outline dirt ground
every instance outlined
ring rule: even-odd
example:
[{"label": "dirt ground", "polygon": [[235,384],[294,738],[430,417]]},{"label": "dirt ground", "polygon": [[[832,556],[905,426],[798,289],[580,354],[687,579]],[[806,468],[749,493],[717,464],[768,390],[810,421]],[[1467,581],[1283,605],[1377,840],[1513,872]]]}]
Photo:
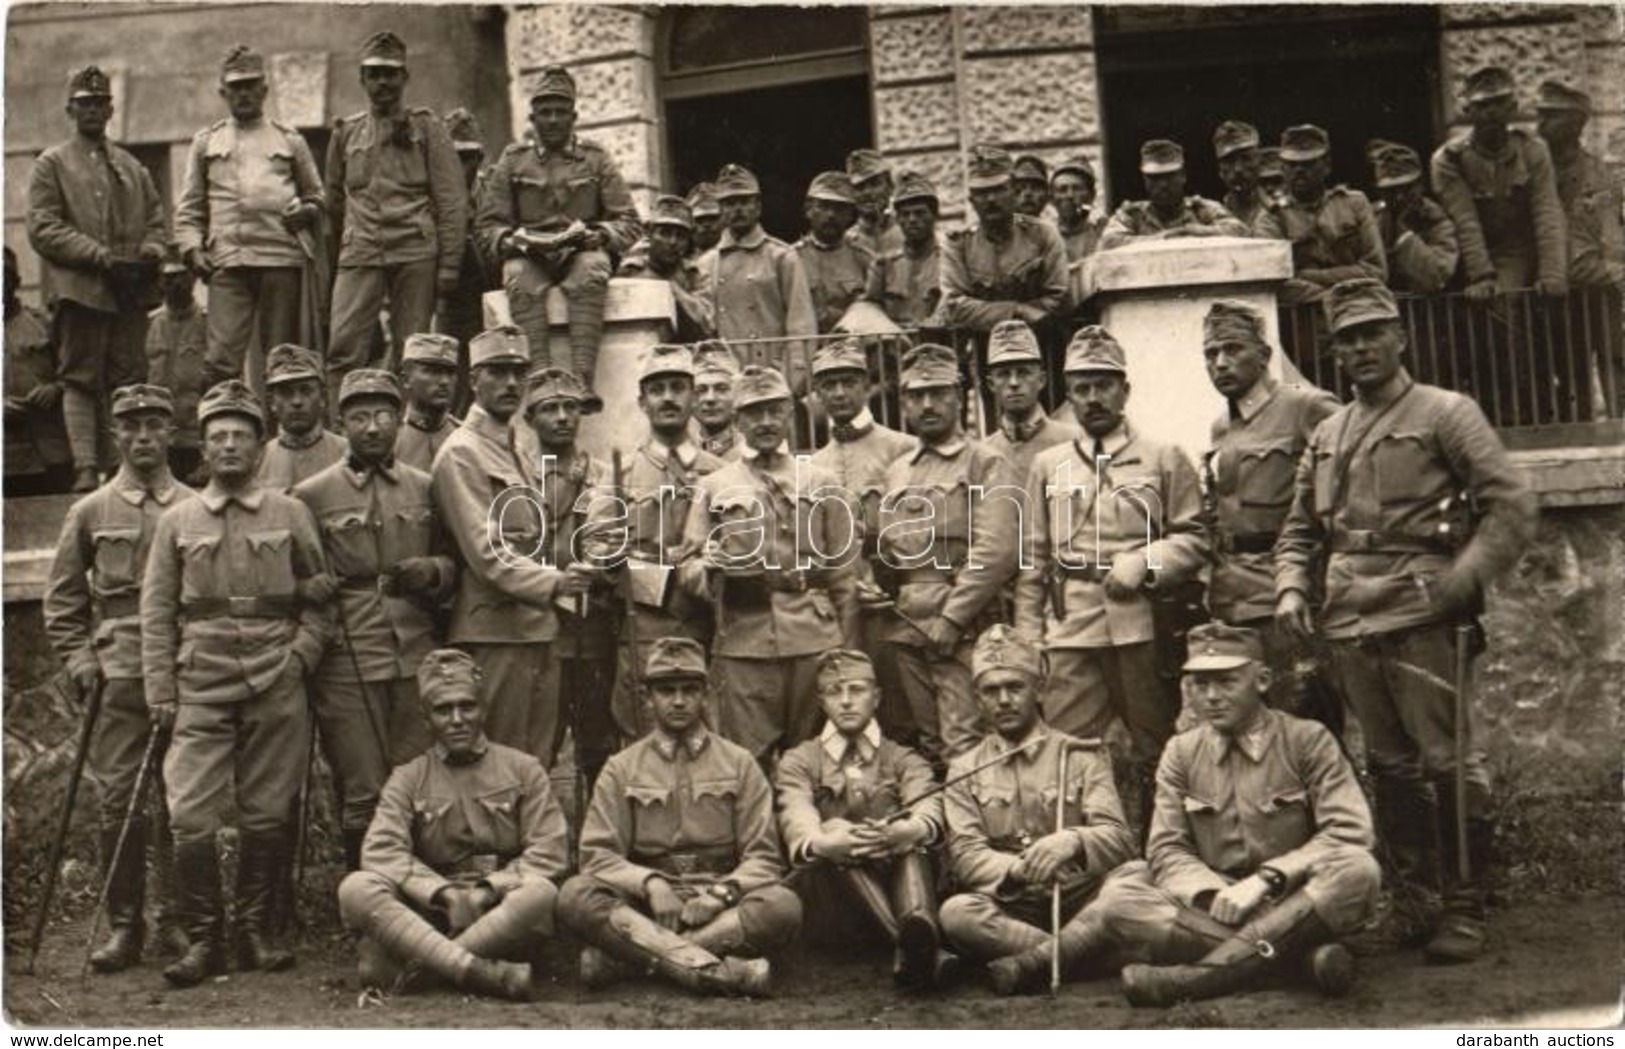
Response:
[{"label": "dirt ground", "polygon": [[531,1028],[827,1028],[860,1029],[957,1028],[1288,1028],[1593,1026],[1619,1022],[1625,906],[1618,898],[1594,896],[1570,900],[1550,899],[1505,908],[1492,923],[1490,949],[1478,964],[1449,968],[1425,967],[1415,953],[1357,946],[1361,977],[1349,998],[1327,1002],[1305,987],[1287,987],[1167,1010],[1127,1008],[1113,980],[1068,985],[1058,998],[998,999],[975,973],[963,977],[954,988],[928,997],[899,995],[889,985],[889,956],[878,948],[847,956],[803,948],[775,966],[776,997],[770,1000],[728,1001],[694,999],[666,986],[640,981],[592,994],[575,977],[575,946],[563,944],[544,977],[541,1001],[530,1005],[464,1000],[448,989],[362,1004],[347,940],[341,934],[307,938],[295,971],[222,977],[190,991],[170,991],[153,964],[113,976],[79,977],[84,951],[84,922],[53,926],[34,977],[21,974],[22,951],[7,952],[4,1005],[12,1024],[58,1028],[112,1027]]}]

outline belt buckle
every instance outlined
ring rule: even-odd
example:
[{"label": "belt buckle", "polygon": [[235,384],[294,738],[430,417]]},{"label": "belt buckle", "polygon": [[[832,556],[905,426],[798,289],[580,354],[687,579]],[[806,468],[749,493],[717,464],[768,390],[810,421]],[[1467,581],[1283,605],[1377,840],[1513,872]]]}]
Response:
[{"label": "belt buckle", "polygon": [[229,613],[233,616],[251,616],[256,610],[257,598],[253,596],[233,595],[227,597],[227,606]]},{"label": "belt buckle", "polygon": [[698,868],[698,857],[692,854],[672,854],[669,859],[676,872],[681,876],[686,877],[695,873]]}]

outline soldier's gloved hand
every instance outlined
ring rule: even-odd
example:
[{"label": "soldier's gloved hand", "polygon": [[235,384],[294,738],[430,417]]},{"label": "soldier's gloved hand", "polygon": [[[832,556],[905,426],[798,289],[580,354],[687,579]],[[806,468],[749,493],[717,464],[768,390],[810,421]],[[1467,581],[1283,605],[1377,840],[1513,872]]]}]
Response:
[{"label": "soldier's gloved hand", "polygon": [[649,879],[646,886],[650,911],[653,918],[659,925],[675,932],[682,927],[682,917],[684,913],[684,904],[666,880],[656,877]]},{"label": "soldier's gloved hand", "polygon": [[922,629],[934,651],[940,656],[951,657],[963,633],[959,626],[943,616],[938,616],[921,625]]},{"label": "soldier's gloved hand", "polygon": [[1464,291],[1465,297],[1471,301],[1481,303],[1487,302],[1493,298],[1497,291],[1496,279],[1490,277],[1469,284]]},{"label": "soldier's gloved hand", "polygon": [[862,843],[853,824],[843,819],[828,820],[812,841],[812,852],[814,857],[839,866],[846,866],[855,862],[855,853]]},{"label": "soldier's gloved hand", "polygon": [[721,900],[709,893],[699,893],[685,902],[681,914],[681,927],[693,929],[707,925],[725,910],[726,906]]},{"label": "soldier's gloved hand", "polygon": [[439,573],[440,565],[437,559],[430,557],[414,557],[404,559],[388,568],[384,574],[383,592],[390,596],[413,595],[430,595],[438,588],[440,581]]},{"label": "soldier's gloved hand", "polygon": [[301,603],[313,606],[320,606],[328,604],[338,595],[339,590],[337,580],[328,573],[318,573],[296,583],[295,588],[297,597]]},{"label": "soldier's gloved hand", "polygon": [[1429,595],[1436,610],[1448,618],[1464,613],[1474,607],[1479,597],[1480,591],[1477,579],[1469,572],[1452,569],[1432,581],[1428,589]]},{"label": "soldier's gloved hand", "polygon": [[55,407],[61,396],[61,387],[56,382],[45,382],[37,385],[28,391],[24,398],[30,407],[37,410],[47,411]]},{"label": "soldier's gloved hand", "polygon": [[1078,840],[1075,835],[1067,831],[1050,833],[1034,841],[1023,850],[1017,872],[1019,878],[1029,884],[1042,885],[1052,882],[1061,866],[1074,858],[1078,849]]},{"label": "soldier's gloved hand", "polygon": [[1278,599],[1275,615],[1276,624],[1291,637],[1302,640],[1306,640],[1312,637],[1314,632],[1313,616],[1307,598],[1299,591],[1293,590],[1285,593]]},{"label": "soldier's gloved hand", "polygon": [[1126,600],[1137,595],[1145,582],[1148,570],[1148,565],[1143,552],[1133,551],[1120,553],[1114,556],[1111,569],[1104,581],[1104,587],[1107,597],[1114,600]]},{"label": "soldier's gloved hand", "polygon": [[1541,296],[1549,298],[1560,298],[1566,296],[1569,290],[1567,281],[1562,278],[1540,278],[1535,281],[1535,289]]},{"label": "soldier's gloved hand", "polygon": [[1262,878],[1255,875],[1239,881],[1218,892],[1213,898],[1210,908],[1211,917],[1227,925],[1238,925],[1247,919],[1267,897],[1271,886]]},{"label": "soldier's gloved hand", "polygon": [[149,704],[149,722],[162,733],[169,733],[173,728],[178,710],[178,704],[174,702],[162,702]]}]

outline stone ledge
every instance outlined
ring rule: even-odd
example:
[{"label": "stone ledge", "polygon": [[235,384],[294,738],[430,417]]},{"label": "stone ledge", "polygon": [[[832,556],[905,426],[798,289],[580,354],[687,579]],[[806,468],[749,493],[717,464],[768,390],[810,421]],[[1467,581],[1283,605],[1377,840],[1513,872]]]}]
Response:
[{"label": "stone ledge", "polygon": [[1616,505],[1625,504],[1625,447],[1567,447],[1535,450],[1515,450],[1510,453],[1513,462],[1522,470],[1544,508]]},{"label": "stone ledge", "polygon": [[[609,282],[605,310],[606,329],[622,324],[661,320],[675,324],[675,302],[668,283],[662,280],[633,278],[615,278]],[[512,322],[505,291],[497,290],[484,293],[482,300],[485,323],[489,327]],[[567,322],[567,305],[561,290],[554,286],[547,293],[548,317],[550,324],[563,327]]]},{"label": "stone ledge", "polygon": [[1094,285],[1102,293],[1125,293],[1170,287],[1268,283],[1288,279],[1292,273],[1291,249],[1287,242],[1227,237],[1201,237],[1135,243],[1091,256]]}]

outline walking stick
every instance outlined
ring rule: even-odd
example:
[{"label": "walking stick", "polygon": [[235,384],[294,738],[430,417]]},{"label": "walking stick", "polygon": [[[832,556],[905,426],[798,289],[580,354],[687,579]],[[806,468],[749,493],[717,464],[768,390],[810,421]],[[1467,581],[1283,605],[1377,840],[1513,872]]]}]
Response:
[{"label": "walking stick", "polygon": [[295,926],[303,933],[304,927],[298,910],[297,891],[303,882],[309,815],[311,783],[316,752],[316,739],[317,727],[313,715],[305,768],[301,785],[299,809],[294,846],[294,867],[291,885],[279,877],[289,895],[287,903],[287,916],[291,917]]},{"label": "walking stick", "polygon": [[1467,784],[1465,764],[1468,745],[1467,730],[1469,711],[1468,694],[1473,626],[1466,624],[1456,626],[1454,713],[1454,826],[1457,860],[1457,874],[1460,884],[1467,885],[1471,877],[1471,866],[1467,841]]},{"label": "walking stick", "polygon": [[32,975],[60,873],[60,867],[67,836],[69,832],[79,784],[88,753],[89,746],[102,704],[103,684],[99,676],[97,682],[90,692],[63,807],[48,855],[46,881],[43,895],[36,914],[25,972]]},{"label": "walking stick", "polygon": [[149,729],[147,742],[137,777],[112,855],[108,858],[107,873],[102,886],[87,937],[84,958],[80,974],[81,978],[88,974],[96,935],[107,904],[112,882],[117,875],[119,860],[125,847],[131,825],[144,799],[145,790],[162,733],[156,724]]}]

